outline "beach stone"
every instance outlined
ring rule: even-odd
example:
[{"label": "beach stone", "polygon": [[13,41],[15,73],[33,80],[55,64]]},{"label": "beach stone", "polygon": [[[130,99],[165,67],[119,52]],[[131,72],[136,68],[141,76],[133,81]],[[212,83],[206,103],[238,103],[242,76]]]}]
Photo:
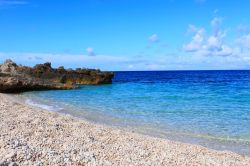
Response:
[{"label": "beach stone", "polygon": [[1,160],[3,161],[0,161],[0,166],[8,166],[9,164],[10,163],[5,160]]},{"label": "beach stone", "polygon": [[[116,129],[111,127],[95,124],[70,116],[65,116],[58,113],[50,112],[37,108],[32,107],[22,104],[13,104],[17,102],[16,97],[0,93],[0,166],[15,165],[82,165],[91,165],[103,166],[118,165],[149,166],[154,165],[161,166],[192,165],[196,166],[211,165],[215,166],[219,165],[232,166],[250,166],[250,157],[241,155],[227,151],[218,151],[210,149],[197,145],[182,143],[148,136],[130,132],[124,129]],[[59,126],[60,130],[57,129]]]}]

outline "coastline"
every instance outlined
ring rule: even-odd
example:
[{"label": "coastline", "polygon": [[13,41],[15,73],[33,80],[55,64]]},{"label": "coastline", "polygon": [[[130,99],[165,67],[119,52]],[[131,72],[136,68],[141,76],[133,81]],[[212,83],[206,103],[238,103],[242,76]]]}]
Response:
[{"label": "coastline", "polygon": [[[77,118],[82,119],[93,124],[102,125],[113,128],[120,129],[145,135],[169,140],[192,144],[200,145],[207,148],[216,150],[221,151],[230,151],[241,155],[245,155],[250,157],[250,145],[249,139],[233,137],[223,136],[218,136],[210,134],[205,134],[197,133],[182,131],[178,131],[174,128],[168,126],[164,124],[160,125],[159,123],[155,124],[151,124],[140,121],[134,119],[128,119],[125,117],[117,117],[109,113],[109,111],[101,112],[96,111],[94,107],[90,107],[86,104],[82,107],[70,105],[68,100],[66,104],[52,99],[48,100],[48,99],[40,96],[40,98],[38,94],[34,95],[27,95],[26,93],[16,96],[12,96],[17,100],[21,100],[21,104],[26,104],[43,109],[50,111],[55,112],[62,114],[70,115]],[[103,110],[108,106],[103,105]]]},{"label": "coastline", "polygon": [[137,165],[250,165],[250,157],[239,155],[235,153],[227,151],[218,151],[210,149],[197,145],[185,143],[147,136],[131,132],[102,125],[94,124],[84,120],[54,112],[50,112],[45,110],[22,104],[5,94],[0,94],[0,131],[0,165],[14,162],[19,165],[56,165],[60,164],[85,165]]}]

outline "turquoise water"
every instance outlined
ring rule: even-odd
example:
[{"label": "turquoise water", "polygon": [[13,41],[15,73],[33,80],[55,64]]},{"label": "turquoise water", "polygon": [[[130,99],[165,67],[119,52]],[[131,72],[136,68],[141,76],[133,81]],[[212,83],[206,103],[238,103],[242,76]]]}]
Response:
[{"label": "turquoise water", "polygon": [[65,91],[50,91],[28,92],[23,94],[29,104],[45,107],[47,109],[67,113],[96,122],[115,126],[132,128],[141,132],[167,138],[171,136],[175,138],[186,137],[190,137],[191,142],[205,142],[209,139],[208,144],[215,144],[213,140],[217,141],[216,145],[221,143],[230,150],[230,146],[244,147],[243,153],[250,153],[250,71],[160,71],[156,72],[116,72],[113,85],[87,86],[82,86],[78,89]]}]

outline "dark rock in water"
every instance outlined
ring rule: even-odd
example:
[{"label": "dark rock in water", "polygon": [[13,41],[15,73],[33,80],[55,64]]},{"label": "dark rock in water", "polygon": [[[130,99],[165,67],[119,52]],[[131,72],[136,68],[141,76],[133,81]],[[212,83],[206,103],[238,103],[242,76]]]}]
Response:
[{"label": "dark rock in water", "polygon": [[99,70],[89,69],[83,69],[79,68],[76,70],[67,70],[62,66],[57,69],[52,68],[50,63],[48,62],[44,64],[39,64],[32,68],[30,67],[18,65],[10,60],[5,60],[4,64],[0,65],[0,92],[11,93],[27,91],[36,90],[64,89],[72,89],[77,87],[77,85],[89,85],[108,84],[112,83],[112,79],[115,73],[111,72],[103,72]]}]

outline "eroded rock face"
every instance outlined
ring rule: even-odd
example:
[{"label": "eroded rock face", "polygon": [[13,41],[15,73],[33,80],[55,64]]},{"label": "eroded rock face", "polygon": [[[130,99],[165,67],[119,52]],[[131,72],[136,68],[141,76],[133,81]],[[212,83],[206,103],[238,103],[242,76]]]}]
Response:
[{"label": "eroded rock face", "polygon": [[78,84],[85,85],[90,84],[94,85],[101,84],[108,84],[112,83],[112,79],[115,73],[111,72],[102,72],[99,70],[87,69],[67,70],[62,66],[56,69],[51,67],[51,63],[39,64],[32,68],[30,67],[18,65],[10,60],[5,60],[4,64],[0,65],[0,92],[5,92],[9,93],[14,92],[20,92],[34,90],[38,90],[61,89],[69,89],[76,88]]},{"label": "eroded rock face", "polygon": [[15,64],[14,62],[10,60],[6,60],[4,64],[0,66],[0,72],[5,73],[15,73],[17,68],[16,62]]}]

